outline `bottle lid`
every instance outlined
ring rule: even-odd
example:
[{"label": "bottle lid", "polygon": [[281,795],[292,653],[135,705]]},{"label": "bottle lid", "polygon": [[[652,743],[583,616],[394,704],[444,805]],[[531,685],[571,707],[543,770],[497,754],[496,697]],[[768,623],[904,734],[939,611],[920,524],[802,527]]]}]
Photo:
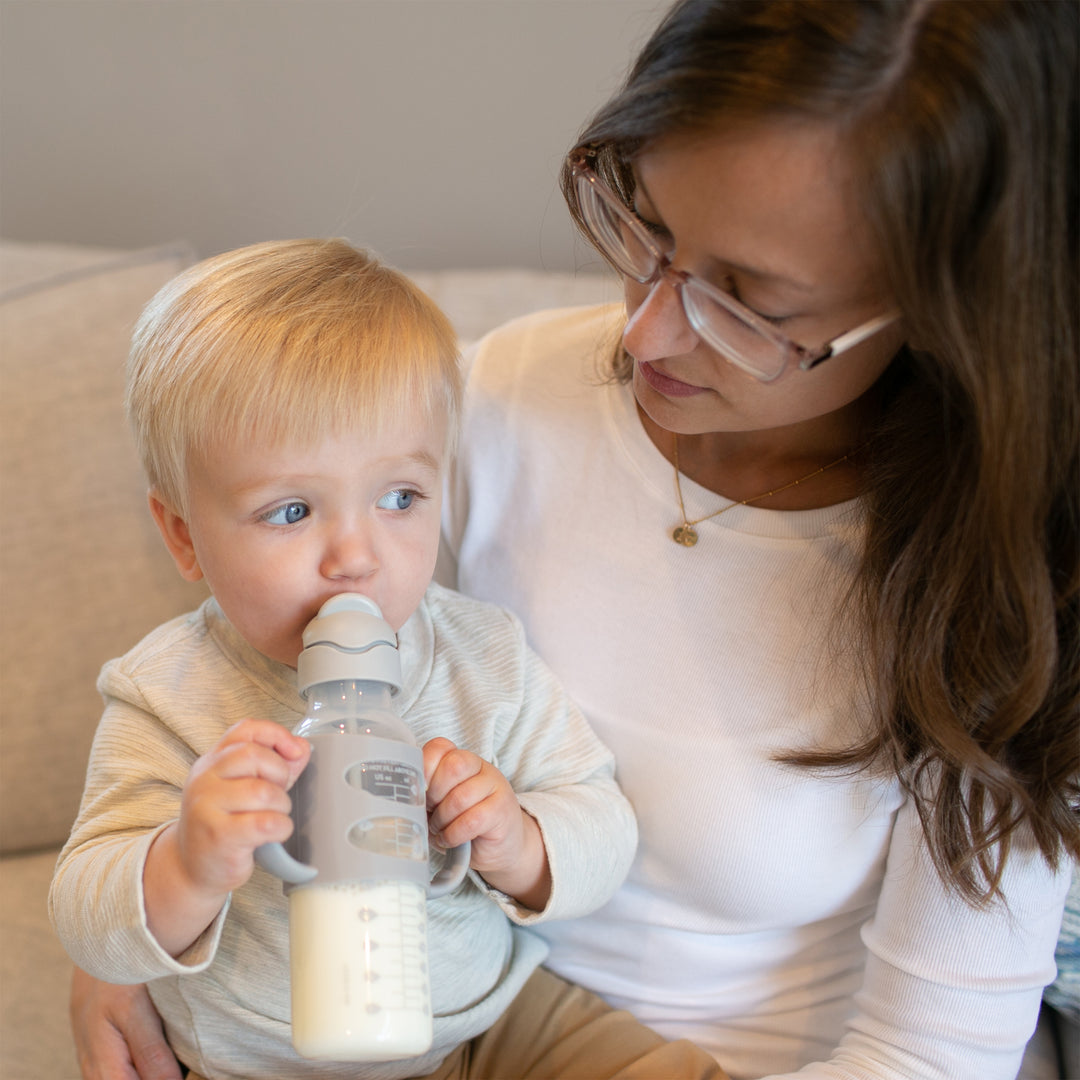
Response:
[{"label": "bottle lid", "polygon": [[304,630],[302,637],[304,647],[297,664],[298,689],[302,695],[311,687],[320,683],[345,680],[368,680],[388,683],[396,693],[402,686],[401,668],[396,635],[385,621],[377,604],[365,596],[351,593],[342,593],[328,600]]}]

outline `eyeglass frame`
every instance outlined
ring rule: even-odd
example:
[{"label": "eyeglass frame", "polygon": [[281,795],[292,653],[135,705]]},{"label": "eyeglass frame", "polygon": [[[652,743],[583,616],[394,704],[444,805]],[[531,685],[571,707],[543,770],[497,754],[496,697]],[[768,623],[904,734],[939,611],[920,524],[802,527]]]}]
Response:
[{"label": "eyeglass frame", "polygon": [[[703,341],[735,366],[763,382],[773,382],[790,367],[792,355],[798,357],[798,368],[805,372],[861,343],[900,318],[899,309],[890,309],[831,339],[814,350],[786,336],[774,325],[725,292],[694,273],[674,267],[670,257],[657,246],[652,236],[635,212],[625,205],[588,163],[588,151],[579,150],[571,153],[568,159],[575,188],[583,180],[589,184],[603,204],[610,208],[627,227],[655,263],[652,273],[644,278],[624,268],[597,234],[586,214],[580,188],[576,193],[579,219],[586,227],[593,244],[620,274],[652,289],[664,279],[677,291],[687,322]],[[747,327],[759,333],[777,347],[786,358],[774,375],[763,374],[731,354],[733,347],[716,334],[687,304],[684,288],[689,283]]]}]

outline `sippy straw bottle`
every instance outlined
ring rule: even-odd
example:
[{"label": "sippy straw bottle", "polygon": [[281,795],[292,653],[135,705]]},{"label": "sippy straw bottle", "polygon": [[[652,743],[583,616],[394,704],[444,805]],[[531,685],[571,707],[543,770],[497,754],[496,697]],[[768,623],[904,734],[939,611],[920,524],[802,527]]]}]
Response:
[{"label": "sippy straw bottle", "polygon": [[381,1061],[416,1056],[431,1048],[432,1028],[426,940],[426,899],[455,889],[468,869],[469,844],[452,850],[435,881],[430,881],[422,753],[408,727],[392,709],[391,696],[402,684],[395,636],[374,602],[357,594],[341,594],[327,601],[303,633],[304,649],[298,661],[298,688],[308,701],[307,715],[294,730],[312,743],[311,759],[292,791],[294,832],[287,845],[263,844],[254,854],[259,865],[285,880],[289,904],[292,1041],[298,1053],[309,1058],[348,1061]]}]

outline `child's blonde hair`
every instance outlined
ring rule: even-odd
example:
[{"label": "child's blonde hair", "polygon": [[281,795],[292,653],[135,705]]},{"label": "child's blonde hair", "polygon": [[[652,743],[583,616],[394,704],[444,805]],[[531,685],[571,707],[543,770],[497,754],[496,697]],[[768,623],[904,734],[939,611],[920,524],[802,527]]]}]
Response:
[{"label": "child's blonde hair", "polygon": [[176,511],[185,514],[187,457],[224,442],[270,439],[276,447],[357,428],[378,431],[383,424],[415,415],[417,425],[446,416],[450,450],[455,437],[462,393],[462,378],[455,334],[445,314],[409,279],[341,239],[311,239],[255,244],[202,261],[165,285],[146,306],[135,328],[127,370],[126,409],[151,487]]}]

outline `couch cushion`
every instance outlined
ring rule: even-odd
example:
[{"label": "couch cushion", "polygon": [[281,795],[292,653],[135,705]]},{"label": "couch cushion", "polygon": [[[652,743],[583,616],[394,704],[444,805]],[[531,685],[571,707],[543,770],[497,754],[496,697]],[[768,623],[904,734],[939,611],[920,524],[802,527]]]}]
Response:
[{"label": "couch cushion", "polygon": [[122,412],[123,367],[131,329],[144,304],[162,284],[192,260],[183,245],[133,253],[4,242],[0,247],[0,489],[4,511],[0,526],[0,848],[4,852],[39,848],[66,840],[83,785],[88,748],[102,707],[94,685],[101,663],[126,650],[159,622],[196,605],[204,592],[181,581],[157,535],[146,506],[145,485]]},{"label": "couch cushion", "polygon": [[621,282],[612,274],[588,273],[558,273],[515,268],[493,270],[480,269],[406,272],[446,312],[464,347],[511,318],[543,309],[613,302],[622,297]]},{"label": "couch cushion", "polygon": [[68,1022],[68,1002],[72,964],[51,927],[47,912],[47,896],[57,852],[53,851],[30,855],[5,857],[0,865],[0,918],[5,942],[0,952],[0,1077],[16,1080],[76,1080],[80,1075]]}]

